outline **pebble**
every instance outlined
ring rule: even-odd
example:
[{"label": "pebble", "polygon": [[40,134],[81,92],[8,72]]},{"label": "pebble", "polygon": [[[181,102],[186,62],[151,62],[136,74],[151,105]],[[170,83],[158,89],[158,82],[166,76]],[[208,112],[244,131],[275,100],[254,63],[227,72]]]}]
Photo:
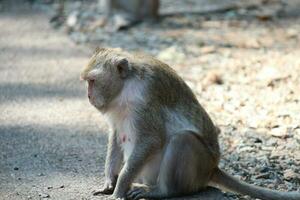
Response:
[{"label": "pebble", "polygon": [[46,193],[41,193],[38,195],[42,198],[50,198],[50,195]]},{"label": "pebble", "polygon": [[298,175],[291,169],[288,169],[284,171],[284,179],[286,180],[290,180],[296,178],[297,178],[300,176]]}]

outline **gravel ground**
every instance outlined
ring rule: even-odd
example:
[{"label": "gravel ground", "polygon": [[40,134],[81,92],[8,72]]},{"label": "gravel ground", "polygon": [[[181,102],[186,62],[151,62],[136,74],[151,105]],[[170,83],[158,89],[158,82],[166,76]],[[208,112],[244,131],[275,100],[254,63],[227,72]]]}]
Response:
[{"label": "gravel ground", "polygon": [[[67,24],[56,31],[49,26],[49,20],[44,13],[51,11],[49,5],[34,4],[40,9],[33,9],[20,0],[18,6],[3,1],[0,16],[0,26],[6,29],[0,29],[1,66],[0,81],[0,162],[0,199],[37,199],[41,198],[64,199],[100,199],[105,197],[92,197],[91,193],[102,184],[106,137],[104,133],[106,128],[101,117],[87,102],[83,83],[78,82],[78,75],[94,46],[105,46],[120,47],[134,51],[143,51],[154,55],[168,63],[179,72],[195,92],[199,100],[222,130],[220,137],[223,153],[221,167],[237,177],[250,183],[280,190],[299,190],[300,186],[300,45],[300,3],[296,0],[284,1],[270,0],[262,6],[260,2],[249,9],[242,8],[215,14],[182,14],[165,17],[157,24],[144,23],[125,31],[109,33],[97,26],[98,15],[96,9],[95,2],[91,0],[88,4],[78,2],[66,5],[66,19],[76,16],[73,26]],[[184,1],[162,0],[161,14],[178,10],[203,9],[203,5],[210,6],[209,1],[214,5],[219,1],[192,0]],[[227,194],[232,199],[250,199],[252,198]],[[73,41],[83,45],[77,46],[67,38],[65,29]]]}]

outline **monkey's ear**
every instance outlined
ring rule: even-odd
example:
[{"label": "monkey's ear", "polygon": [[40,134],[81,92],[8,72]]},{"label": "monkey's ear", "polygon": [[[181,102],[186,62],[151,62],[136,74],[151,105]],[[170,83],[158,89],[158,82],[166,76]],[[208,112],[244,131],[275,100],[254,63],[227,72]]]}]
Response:
[{"label": "monkey's ear", "polygon": [[123,58],[119,60],[116,63],[116,67],[118,72],[122,78],[126,78],[129,72],[129,63],[127,59],[125,58]]}]

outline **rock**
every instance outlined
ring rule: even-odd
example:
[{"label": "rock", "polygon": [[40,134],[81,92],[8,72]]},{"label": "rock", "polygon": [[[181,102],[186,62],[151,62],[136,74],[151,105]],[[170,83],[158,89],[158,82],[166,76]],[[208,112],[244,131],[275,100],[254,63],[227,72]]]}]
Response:
[{"label": "rock", "polygon": [[50,195],[46,193],[41,193],[38,195],[42,198],[50,198]]},{"label": "rock", "polygon": [[266,10],[262,12],[260,12],[257,14],[256,15],[257,18],[262,21],[266,21],[272,19],[274,16],[274,12],[271,10]]},{"label": "rock", "polygon": [[69,28],[74,28],[77,23],[78,23],[78,19],[79,13],[78,11],[72,11],[74,12],[70,13],[71,14],[67,17],[66,24]]},{"label": "rock", "polygon": [[102,18],[101,18],[93,22],[89,25],[89,30],[94,31],[98,28],[101,28],[105,26],[107,22],[107,21],[104,17]]},{"label": "rock", "polygon": [[270,178],[270,174],[268,173],[262,173],[262,174],[255,176],[255,179],[269,179]]},{"label": "rock", "polygon": [[254,143],[262,143],[262,140],[259,138],[255,138]]},{"label": "rock", "polygon": [[287,29],[286,33],[288,38],[297,38],[299,34],[299,32],[295,29],[289,28],[291,29]]},{"label": "rock", "polygon": [[202,82],[202,86],[205,88],[209,86],[210,85],[216,84],[220,85],[223,84],[223,80],[220,73],[216,71],[211,71],[208,73],[207,74]]},{"label": "rock", "polygon": [[216,50],[217,50],[215,46],[205,46],[200,48],[200,53],[203,54],[207,54],[216,52]]},{"label": "rock", "polygon": [[39,173],[38,176],[45,176],[45,174],[43,173]]},{"label": "rock", "polygon": [[286,158],[287,154],[287,152],[283,150],[276,150],[278,149],[274,150],[271,152],[270,158],[273,159],[282,159]]},{"label": "rock", "polygon": [[266,80],[270,81],[274,79],[277,79],[282,77],[282,75],[277,68],[273,67],[264,67],[260,72],[259,70],[257,77],[258,79],[263,81]]},{"label": "rock", "polygon": [[288,169],[284,171],[284,179],[287,180],[291,180],[298,177],[300,175],[297,175],[292,169]]},{"label": "rock", "polygon": [[289,135],[287,129],[283,127],[277,127],[272,129],[271,128],[270,134],[275,137],[283,138],[287,138]]},{"label": "rock", "polygon": [[300,129],[298,128],[294,130],[294,137],[298,140],[300,141]]},{"label": "rock", "polygon": [[271,171],[269,167],[266,166],[261,169],[260,170],[261,173],[266,173],[270,171]]}]

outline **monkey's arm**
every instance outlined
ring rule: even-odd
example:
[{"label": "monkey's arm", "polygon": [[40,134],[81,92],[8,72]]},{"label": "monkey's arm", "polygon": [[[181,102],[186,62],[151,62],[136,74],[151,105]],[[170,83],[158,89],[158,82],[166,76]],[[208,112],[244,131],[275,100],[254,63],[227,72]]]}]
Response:
[{"label": "monkey's arm", "polygon": [[123,159],[123,157],[120,146],[117,141],[117,135],[116,131],[113,131],[109,134],[107,152],[105,166],[105,182],[103,188],[99,191],[95,193],[94,194],[94,195],[101,194],[112,194],[114,190],[121,167]]}]

